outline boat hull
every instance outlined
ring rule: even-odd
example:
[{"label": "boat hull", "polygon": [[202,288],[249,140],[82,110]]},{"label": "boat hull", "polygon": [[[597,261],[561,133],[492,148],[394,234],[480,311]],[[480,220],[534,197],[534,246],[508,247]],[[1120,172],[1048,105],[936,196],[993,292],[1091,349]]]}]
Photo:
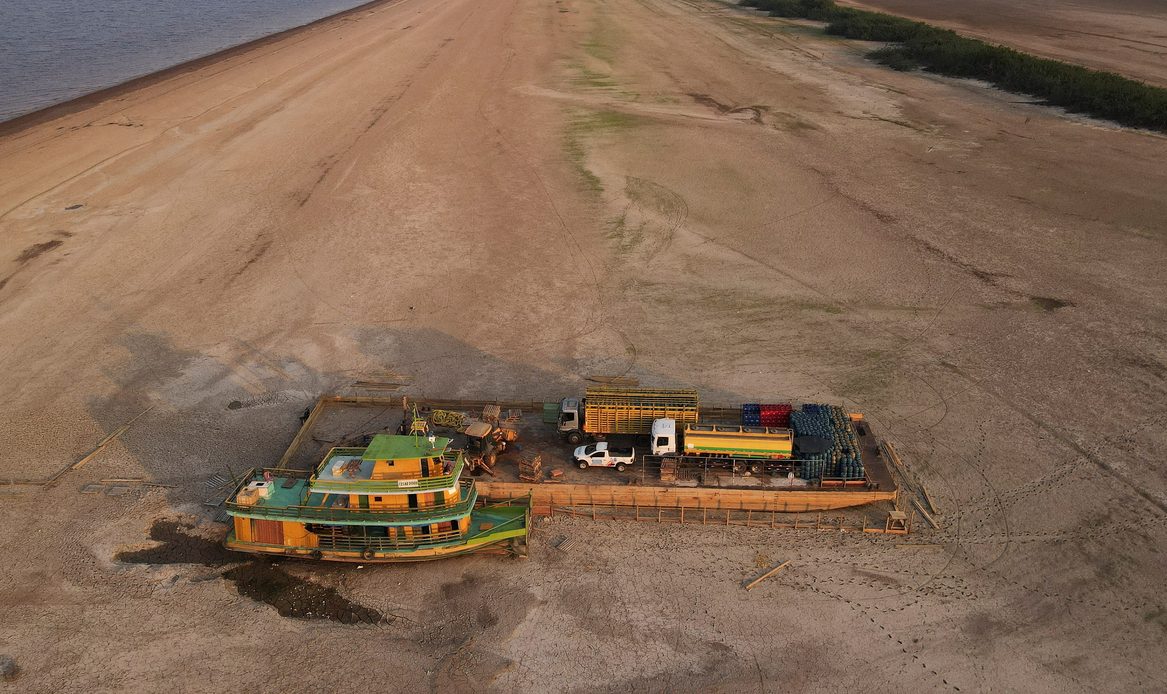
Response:
[{"label": "boat hull", "polygon": [[498,553],[526,557],[530,513],[528,504],[479,508],[472,513],[472,530],[463,538],[430,543],[421,538],[414,544],[369,540],[367,545],[358,540],[345,540],[346,547],[337,545],[308,532],[309,544],[276,544],[239,539],[233,529],[228,533],[224,544],[230,550],[255,554],[302,558],[321,561],[372,563],[401,563],[433,560],[473,553]]},{"label": "boat hull", "polygon": [[226,547],[234,551],[263,555],[272,555],[320,561],[364,563],[403,563],[433,560],[475,553],[488,553],[509,554],[522,557],[527,557],[525,537],[521,535],[511,538],[503,538],[483,543],[391,552],[374,552],[367,558],[362,551],[347,551],[323,549],[308,547],[293,547],[265,545],[259,543],[235,541],[230,534],[227,539]]}]

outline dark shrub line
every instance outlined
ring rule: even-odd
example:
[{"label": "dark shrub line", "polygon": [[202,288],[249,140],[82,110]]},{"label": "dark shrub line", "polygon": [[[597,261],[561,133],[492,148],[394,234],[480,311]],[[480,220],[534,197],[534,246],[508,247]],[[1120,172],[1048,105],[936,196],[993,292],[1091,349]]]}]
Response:
[{"label": "dark shrub line", "polygon": [[896,44],[870,52],[867,57],[898,70],[923,69],[949,76],[981,79],[1007,91],[1028,95],[1073,112],[1110,120],[1123,125],[1167,132],[1167,90],[1111,73],[1030,55],[1005,47],[962,36],[952,31],[896,16],[838,6],[831,0],[741,0],[741,4],[766,11],[772,16],[807,19],[827,22],[826,33],[851,39],[886,42]]}]

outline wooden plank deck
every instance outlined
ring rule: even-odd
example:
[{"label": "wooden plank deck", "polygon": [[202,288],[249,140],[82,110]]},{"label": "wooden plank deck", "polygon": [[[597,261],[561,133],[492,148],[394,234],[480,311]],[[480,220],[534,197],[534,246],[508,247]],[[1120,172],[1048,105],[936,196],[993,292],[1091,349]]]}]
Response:
[{"label": "wooden plank deck", "polygon": [[[599,506],[650,509],[686,509],[716,511],[758,511],[784,513],[799,513],[834,510],[896,500],[896,484],[869,425],[865,423],[860,436],[863,460],[875,489],[859,487],[775,489],[673,486],[645,484],[610,484],[550,482],[534,483],[475,478],[480,498],[487,501],[505,501],[531,495],[533,513],[547,516],[552,507]],[[325,395],[320,397],[281,460],[279,467],[289,467],[294,456],[309,438],[318,421],[329,408],[400,408],[401,397],[334,395]],[[411,402],[431,407],[464,410],[480,409],[487,405],[496,405],[505,410],[542,411],[543,401],[502,401],[411,398]],[[739,414],[739,407],[702,407],[703,417],[731,419]]]}]

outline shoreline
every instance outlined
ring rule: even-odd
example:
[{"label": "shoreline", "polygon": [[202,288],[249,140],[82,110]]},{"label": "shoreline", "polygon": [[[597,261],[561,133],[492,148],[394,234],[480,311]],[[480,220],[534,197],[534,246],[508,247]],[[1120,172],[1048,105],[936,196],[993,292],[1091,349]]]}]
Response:
[{"label": "shoreline", "polygon": [[351,15],[381,6],[396,3],[402,0],[369,0],[355,7],[226,48],[152,72],[55,104],[41,108],[0,123],[0,138],[4,138],[55,119],[71,115],[134,91],[150,87],[172,78],[201,69],[244,53],[279,41]]}]

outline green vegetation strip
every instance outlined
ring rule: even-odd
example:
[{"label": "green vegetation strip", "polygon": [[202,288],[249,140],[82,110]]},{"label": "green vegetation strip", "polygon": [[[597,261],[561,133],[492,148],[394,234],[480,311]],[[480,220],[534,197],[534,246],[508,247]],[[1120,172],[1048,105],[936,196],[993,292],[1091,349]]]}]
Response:
[{"label": "green vegetation strip", "polygon": [[768,12],[771,16],[806,19],[827,22],[826,33],[851,39],[886,42],[896,44],[870,52],[867,57],[898,70],[922,69],[949,76],[981,79],[1007,91],[1031,96],[1068,111],[1110,120],[1123,125],[1167,132],[1167,90],[1115,74],[1030,55],[1005,47],[962,36],[953,31],[883,13],[840,7],[831,0],[741,0],[740,4]]}]

